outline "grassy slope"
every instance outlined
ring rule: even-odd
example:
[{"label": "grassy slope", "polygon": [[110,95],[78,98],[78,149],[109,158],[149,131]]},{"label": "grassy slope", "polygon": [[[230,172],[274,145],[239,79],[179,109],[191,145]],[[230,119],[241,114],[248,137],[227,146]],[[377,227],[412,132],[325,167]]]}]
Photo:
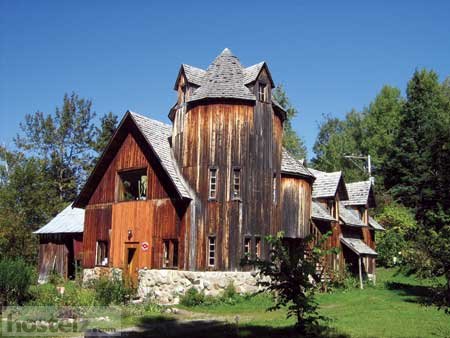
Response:
[{"label": "grassy slope", "polygon": [[[356,337],[450,337],[450,316],[434,307],[427,307],[420,304],[427,292],[430,282],[416,280],[412,277],[408,277],[400,275],[396,276],[393,270],[379,269],[377,273],[378,281],[376,287],[369,287],[364,290],[354,289],[347,291],[340,291],[330,294],[320,294],[317,298],[320,305],[320,312],[332,320],[329,324],[340,333]],[[210,316],[226,316],[230,321],[238,315],[241,325],[280,327],[292,325],[293,321],[284,319],[285,311],[269,312],[264,311],[270,304],[269,300],[263,297],[257,297],[246,302],[235,305],[224,305],[190,308],[191,311],[206,313]]]}]

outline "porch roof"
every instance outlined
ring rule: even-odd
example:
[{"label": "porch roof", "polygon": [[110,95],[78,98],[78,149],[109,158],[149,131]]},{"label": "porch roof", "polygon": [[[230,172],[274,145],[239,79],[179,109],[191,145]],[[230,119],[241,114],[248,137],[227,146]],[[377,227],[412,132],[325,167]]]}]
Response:
[{"label": "porch roof", "polygon": [[355,253],[360,256],[378,256],[377,252],[364,243],[361,239],[357,238],[341,237],[340,239],[342,243]]}]

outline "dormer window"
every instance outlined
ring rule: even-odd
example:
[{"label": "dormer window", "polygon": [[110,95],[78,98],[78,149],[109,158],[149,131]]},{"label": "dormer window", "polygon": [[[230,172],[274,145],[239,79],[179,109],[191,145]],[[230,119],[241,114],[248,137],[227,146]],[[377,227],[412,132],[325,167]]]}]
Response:
[{"label": "dormer window", "polygon": [[263,83],[259,83],[258,92],[258,100],[262,102],[267,102],[267,85]]},{"label": "dormer window", "polygon": [[148,184],[147,171],[146,167],[142,169],[134,170],[129,170],[118,173],[119,178],[118,197],[118,201],[147,200],[147,190]]}]

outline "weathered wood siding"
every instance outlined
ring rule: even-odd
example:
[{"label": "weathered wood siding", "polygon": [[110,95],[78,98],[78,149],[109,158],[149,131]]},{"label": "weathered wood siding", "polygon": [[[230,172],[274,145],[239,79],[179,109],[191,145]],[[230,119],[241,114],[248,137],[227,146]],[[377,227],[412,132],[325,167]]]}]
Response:
[{"label": "weathered wood siding", "polygon": [[112,224],[112,209],[111,205],[94,206],[90,205],[85,209],[85,218],[83,240],[83,268],[91,268],[95,266],[96,250],[96,241],[105,241],[110,242],[110,231]]},{"label": "weathered wood siding", "polygon": [[120,149],[109,166],[95,190],[89,202],[90,205],[116,202],[117,198],[116,185],[118,178],[117,172],[122,170],[131,169],[147,168],[148,184],[148,199],[168,198],[168,194],[161,183],[160,179],[147,158],[142,149],[135,137],[130,132],[126,137]]},{"label": "weathered wood siding", "polygon": [[[178,267],[184,270],[184,256],[186,217],[183,217],[187,206],[175,205],[171,199],[159,199],[157,200],[135,201],[118,203],[113,205],[112,212],[112,217],[111,262],[114,267],[124,267],[125,247],[125,243],[135,243],[139,245],[137,250],[138,258],[138,268],[162,268],[163,239],[174,239],[178,241]],[[148,250],[144,250],[141,246],[142,242],[146,242],[150,245]],[[131,230],[131,237],[127,234]],[[178,207],[180,211],[178,214],[177,209]]]},{"label": "weathered wood siding", "polygon": [[[210,102],[203,104],[180,108],[175,115],[173,141],[176,156],[184,176],[197,195],[192,220],[196,227],[190,234],[190,242],[192,246],[190,252],[191,269],[207,269],[206,257],[208,236],[215,236],[217,245],[215,270],[231,270],[240,269],[239,263],[243,253],[244,238],[249,235],[252,239],[252,251],[254,251],[255,236],[262,237],[281,229],[280,210],[280,182],[282,123],[279,117],[274,115],[271,104],[259,102],[247,104],[239,102]],[[240,200],[232,200],[232,171],[234,167],[240,167],[241,187]],[[215,200],[209,200],[209,167],[217,167],[217,196]],[[273,180],[274,174],[276,178],[277,202],[273,202]],[[262,252],[267,253],[266,244],[262,241]]]},{"label": "weathered wood siding", "polygon": [[[186,215],[187,205],[179,200],[173,199],[173,190],[166,189],[168,182],[157,165],[157,161],[144,145],[144,141],[137,134],[130,132],[124,138],[123,142],[97,186],[86,208],[84,244],[83,266],[88,268],[95,266],[96,241],[109,241],[109,265],[115,267],[123,267],[126,243],[137,243],[138,268],[160,268],[162,261],[162,239],[178,239],[179,268],[186,268],[184,259],[186,242],[184,237],[179,234],[189,225],[189,219]],[[123,170],[139,169],[147,168],[148,183],[147,200],[143,201],[126,201],[118,202],[117,189],[116,189],[119,177],[117,173]],[[142,242],[149,242],[149,250],[142,250]],[[128,237],[128,230],[131,230],[132,236]]]},{"label": "weathered wood siding", "polygon": [[294,238],[304,238],[310,234],[311,202],[311,183],[304,179],[297,177],[282,175],[281,182],[281,202],[283,207],[282,212],[282,228],[285,237]]},{"label": "weathered wood siding", "polygon": [[72,234],[55,234],[39,235],[39,254],[38,261],[39,279],[44,280],[53,270],[66,278],[73,278],[75,275],[75,260],[81,259],[82,255],[82,233],[76,233]]}]

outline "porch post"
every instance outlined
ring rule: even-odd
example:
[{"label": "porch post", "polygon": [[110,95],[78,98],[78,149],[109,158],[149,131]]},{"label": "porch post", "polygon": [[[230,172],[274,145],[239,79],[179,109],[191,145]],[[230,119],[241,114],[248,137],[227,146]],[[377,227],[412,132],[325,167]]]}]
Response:
[{"label": "porch post", "polygon": [[363,289],[363,285],[362,272],[362,257],[360,256],[359,255],[358,260],[359,273],[360,285],[360,289]]}]

